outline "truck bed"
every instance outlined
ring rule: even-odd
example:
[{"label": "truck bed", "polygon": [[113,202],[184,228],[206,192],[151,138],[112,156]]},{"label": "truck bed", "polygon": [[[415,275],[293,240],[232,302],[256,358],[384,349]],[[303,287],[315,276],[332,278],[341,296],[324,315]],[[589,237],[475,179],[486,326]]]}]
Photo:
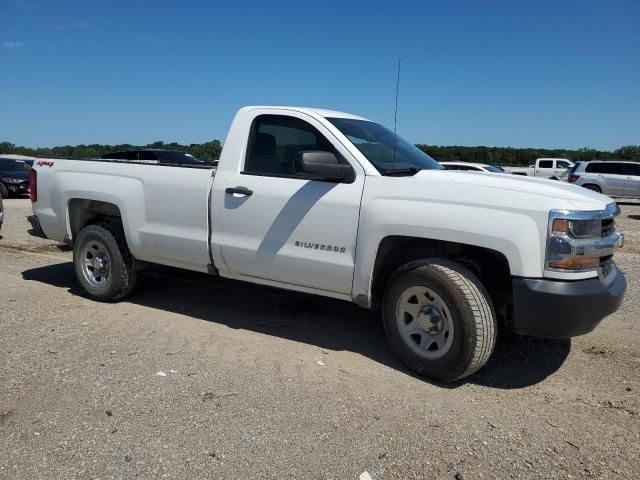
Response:
[{"label": "truck bed", "polygon": [[38,180],[38,200],[33,206],[43,231],[50,238],[60,241],[68,241],[74,239],[75,203],[90,201],[98,205],[114,205],[122,218],[127,242],[132,253],[139,260],[161,263],[182,268],[206,271],[209,261],[209,191],[215,171],[215,166],[162,164],[154,162],[102,159],[86,159],[76,160],[52,158],[36,160]]}]

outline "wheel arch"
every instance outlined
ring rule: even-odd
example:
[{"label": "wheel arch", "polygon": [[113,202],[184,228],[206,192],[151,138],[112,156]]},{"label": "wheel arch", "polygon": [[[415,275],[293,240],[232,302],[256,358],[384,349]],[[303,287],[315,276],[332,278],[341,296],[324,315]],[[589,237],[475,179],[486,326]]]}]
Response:
[{"label": "wheel arch", "polygon": [[[124,225],[120,208],[115,204],[110,202],[98,200],[78,198],[73,198],[68,201],[67,212],[68,217],[67,234],[66,242],[72,244],[80,231],[85,227],[92,224],[107,223],[120,226],[124,231]],[[128,242],[127,235],[125,230],[125,238]]]},{"label": "wheel arch", "polygon": [[589,181],[579,185],[582,187],[586,189],[590,189],[590,187],[595,187],[595,188],[598,192],[602,193],[603,190],[601,185],[598,183],[594,181]]},{"label": "wheel arch", "polygon": [[437,240],[405,236],[386,236],[380,243],[376,254],[371,281],[371,294],[368,306],[375,308],[379,306],[385,286],[393,273],[399,268],[413,261],[430,257],[436,257],[456,261],[475,274],[483,284],[490,294],[499,317],[509,318],[512,302],[511,271],[508,260],[504,254],[498,251],[487,248],[450,241]]}]

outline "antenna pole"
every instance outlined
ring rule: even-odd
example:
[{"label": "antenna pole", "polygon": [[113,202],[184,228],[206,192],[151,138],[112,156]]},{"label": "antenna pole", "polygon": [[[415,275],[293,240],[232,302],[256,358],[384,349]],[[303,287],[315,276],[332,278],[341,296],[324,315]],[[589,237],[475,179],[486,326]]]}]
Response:
[{"label": "antenna pole", "polygon": [[393,149],[392,166],[392,170],[396,169],[395,168],[396,144],[397,135],[396,130],[397,132],[397,114],[398,106],[399,86],[400,76],[401,58],[398,59],[397,76],[396,88],[395,99],[394,124],[394,140]]}]

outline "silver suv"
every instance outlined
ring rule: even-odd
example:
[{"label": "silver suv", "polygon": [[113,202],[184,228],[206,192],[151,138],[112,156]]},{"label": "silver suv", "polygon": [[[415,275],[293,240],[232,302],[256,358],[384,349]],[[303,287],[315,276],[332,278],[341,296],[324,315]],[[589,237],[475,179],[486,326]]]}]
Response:
[{"label": "silver suv", "polygon": [[621,197],[631,197],[640,198],[640,161],[608,160],[594,160],[586,162],[580,162],[573,167],[569,173],[568,182],[576,184],[588,189],[612,196]]}]

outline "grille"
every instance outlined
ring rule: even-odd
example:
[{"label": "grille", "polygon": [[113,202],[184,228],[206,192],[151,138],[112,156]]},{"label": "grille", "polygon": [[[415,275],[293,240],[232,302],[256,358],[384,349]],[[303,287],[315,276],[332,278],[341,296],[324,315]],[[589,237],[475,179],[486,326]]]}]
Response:
[{"label": "grille", "polygon": [[613,218],[602,219],[601,233],[601,237],[606,237],[614,233],[615,229],[615,223]]}]

